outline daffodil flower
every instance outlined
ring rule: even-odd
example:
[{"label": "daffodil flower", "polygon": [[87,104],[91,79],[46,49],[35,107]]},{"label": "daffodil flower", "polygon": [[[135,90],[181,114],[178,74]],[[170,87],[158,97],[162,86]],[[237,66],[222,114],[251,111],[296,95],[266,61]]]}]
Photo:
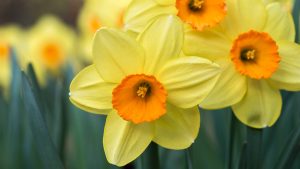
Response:
[{"label": "daffodil flower", "polygon": [[135,32],[140,32],[147,23],[159,16],[165,14],[169,14],[178,15],[181,20],[189,25],[199,31],[216,26],[223,19],[226,14],[226,5],[225,0],[133,0],[131,4],[130,4],[124,17],[125,25],[125,29]]},{"label": "daffodil flower", "polygon": [[59,74],[60,70],[67,60],[74,55],[75,47],[74,43],[75,41],[75,34],[72,29],[67,26],[61,21],[59,19],[49,15],[43,17],[29,30],[27,38],[27,55],[29,56],[32,63],[36,71],[38,79],[41,85],[44,85],[45,83],[47,72],[54,74]]},{"label": "daffodil flower", "polygon": [[107,0],[86,0],[79,14],[78,21],[78,26],[80,30],[80,46],[81,50],[80,51],[84,61],[88,62],[92,62],[92,42],[94,34],[97,30],[103,26],[119,28],[123,27],[123,16],[126,9],[131,0],[121,0],[117,1]]},{"label": "daffodil flower", "polygon": [[203,32],[197,32],[193,30],[188,31],[185,39],[184,52],[190,55],[196,55],[205,57],[221,65],[222,69],[222,73],[216,85],[210,94],[199,106],[210,109],[214,109],[232,106],[233,111],[237,118],[245,124],[255,128],[261,128],[273,125],[280,115],[282,104],[282,100],[279,89],[295,91],[300,90],[300,46],[294,42],[295,35],[294,24],[291,15],[286,9],[278,3],[273,3],[266,5],[260,0],[227,0],[228,14],[220,26],[212,30],[208,30]]},{"label": "daffodil flower", "polygon": [[94,64],[82,70],[73,80],[70,86],[70,100],[78,107],[89,112],[107,115],[104,133],[103,143],[106,156],[109,162],[120,166],[124,165],[135,159],[144,151],[151,141],[153,141],[164,147],[172,149],[183,149],[189,147],[193,142],[197,135],[200,125],[200,114],[195,106],[205,98],[213,87],[219,75],[219,67],[210,61],[199,57],[191,56],[181,57],[180,53],[183,43],[183,26],[180,21],[176,16],[162,16],[146,27],[144,31],[135,39],[130,35],[119,30],[111,28],[102,28],[95,35],[93,48]]}]

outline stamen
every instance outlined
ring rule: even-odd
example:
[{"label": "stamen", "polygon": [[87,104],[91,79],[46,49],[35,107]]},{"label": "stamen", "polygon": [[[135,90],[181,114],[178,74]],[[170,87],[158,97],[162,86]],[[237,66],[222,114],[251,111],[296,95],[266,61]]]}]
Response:
[{"label": "stamen", "polygon": [[198,11],[202,8],[204,1],[205,0],[190,0],[189,7],[192,11]]},{"label": "stamen", "polygon": [[252,49],[245,49],[247,50],[243,50],[241,53],[241,59],[244,61],[251,61],[255,59],[256,55],[256,50]]},{"label": "stamen", "polygon": [[137,92],[136,92],[139,97],[144,98],[147,94],[148,90],[150,87],[150,85],[149,84],[144,82],[145,83],[140,84],[138,88]]}]

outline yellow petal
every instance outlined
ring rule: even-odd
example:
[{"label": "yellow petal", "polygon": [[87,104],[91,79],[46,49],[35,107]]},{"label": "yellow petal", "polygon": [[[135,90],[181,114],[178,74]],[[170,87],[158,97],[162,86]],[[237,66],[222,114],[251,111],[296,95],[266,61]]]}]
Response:
[{"label": "yellow petal", "polygon": [[206,59],[201,58],[197,57],[185,57],[171,61],[165,65],[161,72],[157,76],[159,80],[167,90],[168,94],[167,100],[171,103],[179,107],[184,108],[190,108],[200,103],[209,93],[215,84],[218,79],[220,71],[219,66]]},{"label": "yellow petal", "polygon": [[75,104],[78,107],[84,110],[92,113],[103,114],[107,114],[109,110],[106,109],[112,109],[112,102],[111,104],[112,96],[112,91],[116,84],[104,82],[96,70],[95,66],[91,65],[82,70],[73,80],[71,83],[70,88],[70,99],[74,105]]},{"label": "yellow petal", "polygon": [[262,1],[260,0],[228,0],[227,3],[228,10],[227,16],[226,16],[221,24],[224,29],[233,40],[237,37],[238,34],[242,33],[247,32],[250,30],[262,30],[265,24],[267,17],[267,13],[264,5]]},{"label": "yellow petal", "polygon": [[290,13],[286,8],[281,5],[283,4],[275,3],[271,3],[271,4],[267,6],[268,16],[268,18],[265,26],[264,31],[269,33],[275,40],[286,40],[294,42],[295,36],[295,28],[294,24],[293,19]]},{"label": "yellow petal", "polygon": [[110,112],[106,120],[104,131],[104,136],[103,141],[106,157],[109,162],[118,166],[123,166],[127,164],[137,158],[146,148],[150,143],[153,137],[154,131],[153,124],[149,123],[142,123],[137,125],[133,123],[124,120],[114,111]]},{"label": "yellow petal", "polygon": [[155,0],[158,4],[163,5],[175,5],[176,1],[177,0]]},{"label": "yellow petal", "polygon": [[227,0],[226,3],[227,9],[227,13],[222,22],[220,22],[220,25],[225,31],[226,29],[225,34],[227,34],[233,41],[236,37],[240,32],[238,32],[238,27],[240,27],[239,18],[238,19],[239,13],[239,12],[237,9],[237,0]]},{"label": "yellow petal", "polygon": [[93,48],[93,52],[94,62],[98,71],[103,79],[108,82],[114,82],[119,83],[125,76],[130,74],[142,72],[143,65],[144,61],[144,55],[143,50],[140,45],[136,41],[136,40],[129,35],[119,30],[111,28],[112,29],[106,28],[101,28],[96,34],[94,40]]},{"label": "yellow petal", "polygon": [[198,134],[200,126],[200,114],[197,107],[189,109],[182,109],[174,106],[168,103],[167,108],[167,113],[159,119],[160,120],[155,121],[155,134],[153,141],[162,146],[166,148],[173,149],[181,149],[188,148],[194,141]]},{"label": "yellow petal", "polygon": [[267,82],[262,80],[258,81],[256,80],[248,79],[248,88],[246,93],[243,99],[238,103],[232,107],[233,111],[237,118],[245,124],[251,127],[258,128],[262,128],[273,125],[279,117],[281,112],[282,102],[281,96],[279,90],[272,88]]},{"label": "yellow petal", "polygon": [[290,42],[284,41],[286,42],[280,42],[278,43],[279,47],[279,53],[281,57],[281,62],[280,60],[279,66],[275,73],[271,76],[271,80],[270,83],[275,86],[281,89],[296,91],[296,90],[300,90],[300,64],[299,66],[300,60],[300,45],[296,44],[297,43]]},{"label": "yellow petal", "polygon": [[215,61],[219,59],[220,58],[225,57],[229,54],[231,46],[231,42],[229,38],[227,38],[221,30],[219,31],[206,31],[202,32],[193,30],[190,30],[186,32],[184,42],[185,42],[183,48],[185,54],[187,55],[204,57],[210,60]]},{"label": "yellow petal", "polygon": [[183,42],[183,25],[180,20],[175,16],[169,15],[165,15],[160,17],[151,24],[139,35],[138,40],[144,48],[145,52],[145,63],[144,72],[147,74],[155,74],[168,60],[173,59],[179,56],[182,46]]},{"label": "yellow petal", "polygon": [[200,107],[202,107],[208,109],[215,109],[227,107],[232,105],[236,103],[241,100],[244,95],[246,91],[247,86],[245,77],[239,74],[235,69],[233,64],[229,62],[225,64],[223,62],[222,65],[222,72],[218,80],[212,90],[206,98],[200,103]]},{"label": "yellow petal", "polygon": [[[237,10],[239,11],[239,15],[237,16],[239,19],[239,28],[241,32],[246,32],[250,30],[250,29],[257,30],[262,30],[265,24],[267,17],[267,12],[265,8],[265,6],[261,0],[250,0],[252,1],[246,0],[237,0]],[[251,6],[250,4],[251,2]]]},{"label": "yellow petal", "polygon": [[172,14],[176,15],[177,14],[177,10],[175,6],[174,5],[166,6],[162,6],[158,5],[155,1],[151,0],[133,0],[127,9],[127,10],[124,17],[125,25],[125,29],[130,30],[136,32],[140,32],[144,29],[147,24],[151,22],[157,17],[161,15],[168,14]]}]

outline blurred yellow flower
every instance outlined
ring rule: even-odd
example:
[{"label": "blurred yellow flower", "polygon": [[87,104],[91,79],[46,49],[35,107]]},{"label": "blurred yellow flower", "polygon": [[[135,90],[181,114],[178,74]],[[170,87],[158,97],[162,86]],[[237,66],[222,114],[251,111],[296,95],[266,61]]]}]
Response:
[{"label": "blurred yellow flower", "polygon": [[75,105],[84,110],[95,113],[108,115],[105,126],[104,133],[104,148],[107,159],[110,163],[122,166],[130,162],[136,158],[144,151],[151,141],[153,141],[164,147],[172,149],[181,149],[189,147],[196,138],[200,125],[200,114],[195,106],[204,99],[213,87],[219,75],[219,69],[217,65],[212,63],[208,60],[193,56],[180,57],[181,50],[183,43],[183,26],[180,21],[176,16],[162,16],[151,24],[135,39],[130,35],[116,29],[110,28],[102,28],[96,34],[93,47],[94,64],[81,71],[73,80],[70,87],[70,99]]},{"label": "blurred yellow flower", "polygon": [[47,73],[48,72],[55,74],[59,73],[60,70],[67,60],[71,60],[71,59],[76,51],[74,46],[75,40],[75,35],[72,29],[70,28],[57,18],[53,16],[44,16],[38,21],[34,27],[32,27],[28,33],[27,40],[27,55],[30,56],[30,60],[32,63],[36,71],[37,77],[42,86],[45,82]]},{"label": "blurred yellow flower", "polygon": [[0,27],[0,89],[1,91],[1,87],[7,96],[8,93],[11,79],[11,61],[12,51],[13,49],[16,54],[17,58],[16,58],[20,64],[23,64],[25,59],[21,57],[21,51],[22,46],[21,46],[23,38],[21,31],[21,30],[18,26],[14,25],[7,25],[5,26]]},{"label": "blurred yellow flower", "polygon": [[228,14],[220,25],[214,29],[201,32],[197,32],[193,30],[188,31],[185,40],[184,53],[191,55],[203,56],[221,65],[223,71],[216,85],[210,94],[199,106],[210,109],[221,108],[231,106],[237,118],[247,125],[252,127],[259,128],[270,126],[274,124],[280,115],[282,104],[281,96],[278,89],[291,90],[300,90],[300,46],[294,43],[295,33],[293,21],[289,11],[279,3],[271,3],[267,5],[260,0],[227,0]]},{"label": "blurred yellow flower", "polygon": [[107,0],[86,0],[80,12],[78,20],[78,24],[81,34],[80,41],[81,55],[86,62],[91,62],[92,58],[91,48],[92,44],[92,40],[95,32],[101,27],[103,26],[119,28],[123,27],[123,16],[126,9],[131,0],[121,0],[117,1]]},{"label": "blurred yellow flower", "polygon": [[181,20],[199,31],[216,26],[223,19],[226,14],[226,5],[225,0],[211,0],[207,1],[203,0],[133,0],[125,14],[124,20],[126,29],[136,32],[140,32],[147,23],[159,16],[163,14],[169,14],[178,15],[181,19]]}]

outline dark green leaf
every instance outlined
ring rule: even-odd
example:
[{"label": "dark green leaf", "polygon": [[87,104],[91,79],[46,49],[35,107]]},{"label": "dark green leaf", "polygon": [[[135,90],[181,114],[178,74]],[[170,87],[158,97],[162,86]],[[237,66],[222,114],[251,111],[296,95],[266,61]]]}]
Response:
[{"label": "dark green leaf", "polygon": [[41,107],[42,103],[37,99],[35,94],[33,93],[35,92],[30,83],[27,76],[23,73],[22,76],[22,80],[23,84],[22,89],[25,109],[28,114],[29,118],[30,127],[33,135],[35,139],[35,141],[38,151],[38,153],[42,162],[43,168],[48,169],[62,169],[64,168],[56,149],[50,136],[49,133],[42,111],[44,111]]}]

